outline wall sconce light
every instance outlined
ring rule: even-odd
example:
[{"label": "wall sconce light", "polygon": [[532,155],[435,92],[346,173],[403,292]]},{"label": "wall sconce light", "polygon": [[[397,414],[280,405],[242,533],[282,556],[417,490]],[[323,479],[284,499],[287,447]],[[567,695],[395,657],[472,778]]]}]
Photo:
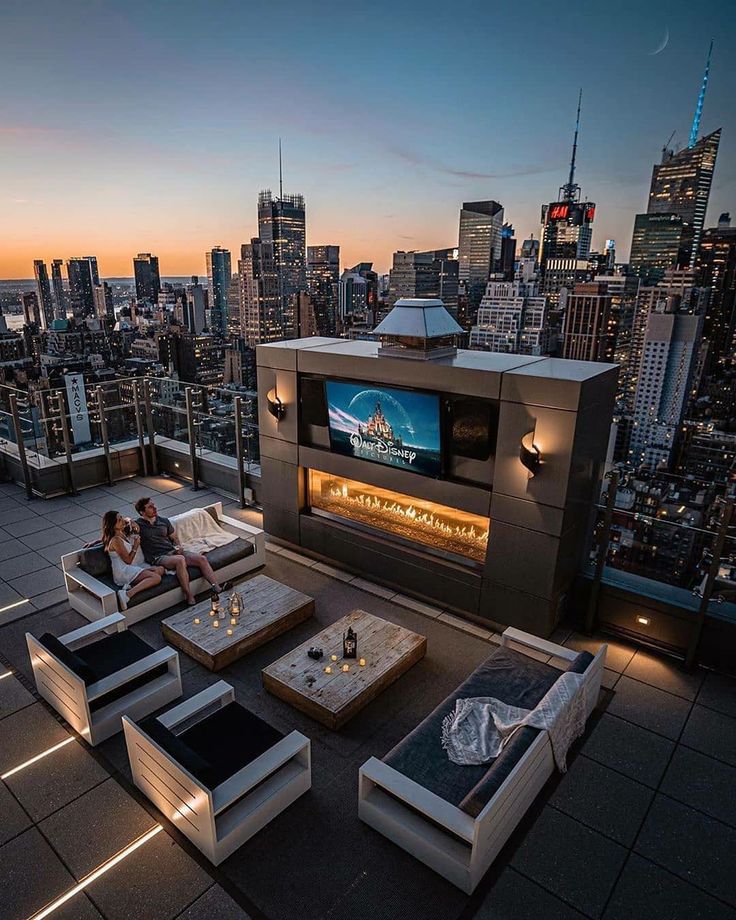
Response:
[{"label": "wall sconce light", "polygon": [[279,421],[284,418],[287,409],[278,396],[275,387],[267,393],[268,412]]},{"label": "wall sconce light", "polygon": [[520,461],[524,467],[528,470],[530,478],[535,476],[538,471],[541,464],[541,453],[534,441],[535,430],[533,428],[521,438],[519,456]]},{"label": "wall sconce light", "polygon": [[650,625],[651,619],[648,617],[641,615],[636,615],[636,622],[638,625],[646,627]]}]

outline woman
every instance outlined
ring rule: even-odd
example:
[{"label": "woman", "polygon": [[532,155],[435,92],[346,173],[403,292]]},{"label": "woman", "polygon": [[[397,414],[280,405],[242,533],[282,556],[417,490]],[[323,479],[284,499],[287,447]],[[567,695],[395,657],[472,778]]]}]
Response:
[{"label": "woman", "polygon": [[134,533],[131,540],[126,539],[126,525],[132,530],[138,528],[128,522],[116,511],[108,511],[103,515],[102,528],[102,543],[111,560],[113,579],[120,588],[117,593],[122,610],[126,610],[130,599],[140,592],[159,584],[165,571],[162,566],[141,566],[134,562],[140,543],[140,536]]}]

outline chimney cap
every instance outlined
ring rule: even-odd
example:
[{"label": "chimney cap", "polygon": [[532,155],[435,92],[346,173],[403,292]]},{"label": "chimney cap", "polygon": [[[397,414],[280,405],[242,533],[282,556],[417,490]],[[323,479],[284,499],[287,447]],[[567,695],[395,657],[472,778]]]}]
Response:
[{"label": "chimney cap", "polygon": [[447,310],[442,300],[438,298],[403,298],[398,300],[386,318],[374,329],[374,333],[381,336],[421,338],[430,339],[462,333],[462,329]]}]

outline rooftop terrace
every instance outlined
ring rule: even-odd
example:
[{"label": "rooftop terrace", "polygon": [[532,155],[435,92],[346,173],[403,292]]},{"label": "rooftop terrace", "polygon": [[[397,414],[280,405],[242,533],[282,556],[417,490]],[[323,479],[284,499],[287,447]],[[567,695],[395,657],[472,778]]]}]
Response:
[{"label": "rooftop terrace", "polygon": [[[151,494],[167,516],[220,498],[169,477],[141,477],[62,498],[29,501],[17,485],[0,485],[0,872],[4,896],[0,901],[0,920],[22,920],[43,916],[80,920],[185,920],[250,917],[254,920],[417,917],[426,920],[581,920],[736,919],[736,804],[736,680],[714,672],[685,673],[677,662],[610,640],[604,688],[583,738],[573,747],[568,774],[551,777],[474,894],[468,897],[357,819],[357,769],[371,754],[381,757],[491,653],[499,636],[385,588],[269,543],[265,573],[316,598],[316,616],[214,675],[182,653],[181,657],[185,697],[222,678],[235,686],[236,698],[281,731],[299,730],[312,740],[313,787],[215,870],[132,784],[123,738],[120,733],[93,750],[74,734],[35,693],[24,634],[62,634],[85,623],[67,604],[58,556],[98,535],[100,514],[111,507],[126,511],[140,494]],[[427,656],[338,732],[328,730],[262,689],[261,669],[353,608],[360,608],[427,636]],[[160,614],[132,626],[131,630],[157,648],[162,646]],[[600,643],[561,627],[552,639],[571,648],[597,648]],[[256,513],[230,502],[226,513],[252,521]]]}]

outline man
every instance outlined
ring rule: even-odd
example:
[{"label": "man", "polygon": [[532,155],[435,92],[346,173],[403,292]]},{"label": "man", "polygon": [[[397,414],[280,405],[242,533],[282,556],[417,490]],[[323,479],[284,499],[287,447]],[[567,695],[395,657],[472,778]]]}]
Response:
[{"label": "man", "polygon": [[148,496],[136,500],[135,508],[139,516],[137,523],[140,531],[141,547],[146,561],[150,564],[163,566],[167,570],[175,573],[184,592],[187,602],[191,607],[197,601],[192,593],[187,568],[188,564],[197,567],[216,592],[220,593],[222,589],[205,555],[186,552],[180,544],[174,527],[169,519],[159,515],[154,501]]}]

